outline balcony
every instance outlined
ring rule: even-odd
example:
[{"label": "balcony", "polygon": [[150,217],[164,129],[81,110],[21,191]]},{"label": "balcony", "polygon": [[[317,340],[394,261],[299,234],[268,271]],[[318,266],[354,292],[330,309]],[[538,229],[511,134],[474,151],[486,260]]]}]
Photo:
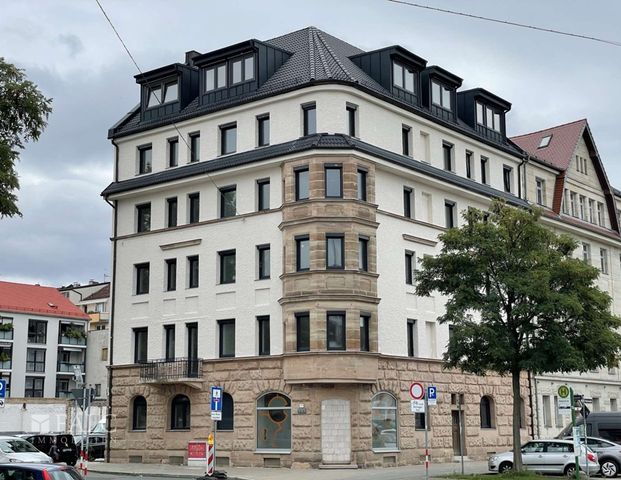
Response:
[{"label": "balcony", "polygon": [[58,341],[59,345],[67,345],[86,346],[86,336],[82,337],[64,334],[61,334]]},{"label": "balcony", "polygon": [[81,371],[84,372],[85,371],[84,367],[85,367],[84,363],[72,362],[58,362],[57,367],[57,373],[68,374],[74,375],[74,368],[76,367],[80,367]]},{"label": "balcony", "polygon": [[140,364],[140,382],[145,383],[165,384],[182,383],[197,388],[201,388],[202,368],[202,359],[174,358],[176,359],[163,359],[151,360],[144,363]]},{"label": "balcony", "polygon": [[13,340],[13,330],[12,328],[9,330],[0,330],[0,340]]},{"label": "balcony", "polygon": [[10,360],[0,361],[0,370],[11,370],[12,368],[12,360],[8,359]]}]

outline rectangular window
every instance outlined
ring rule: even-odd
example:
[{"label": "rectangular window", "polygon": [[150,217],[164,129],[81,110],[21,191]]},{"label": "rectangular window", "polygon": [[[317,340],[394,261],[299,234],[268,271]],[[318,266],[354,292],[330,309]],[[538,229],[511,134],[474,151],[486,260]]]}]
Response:
[{"label": "rectangular window", "polygon": [[369,239],[365,237],[359,237],[359,266],[359,270],[364,271],[368,271],[368,247]]},{"label": "rectangular window", "polygon": [[219,258],[220,284],[235,283],[236,279],[236,250],[229,250],[227,251],[218,252]]},{"label": "rectangular window", "polygon": [[220,126],[220,154],[222,155],[231,154],[236,152],[237,136],[237,128],[236,123],[227,125]]},{"label": "rectangular window", "polygon": [[166,291],[175,291],[176,289],[177,259],[168,259],[165,261],[166,265]]},{"label": "rectangular window", "polygon": [[309,172],[308,168],[302,168],[295,170],[295,184],[296,200],[303,200],[309,198]]},{"label": "rectangular window", "polygon": [[257,143],[259,147],[266,146],[270,144],[270,119],[269,115],[264,115],[257,117],[257,129],[258,141]]},{"label": "rectangular window", "polygon": [[148,334],[148,330],[145,326],[141,328],[133,328],[134,340],[134,363],[145,363],[147,360]]},{"label": "rectangular window", "polygon": [[603,248],[600,248],[600,270],[602,274],[607,274],[609,273],[608,266],[608,250]]},{"label": "rectangular window", "polygon": [[572,216],[576,217],[578,216],[578,212],[577,195],[575,192],[570,192],[570,204],[571,214]]},{"label": "rectangular window", "polygon": [[404,217],[408,218],[412,218],[412,189],[408,187],[404,187],[403,190],[403,201]]},{"label": "rectangular window", "polygon": [[450,99],[451,95],[451,90],[443,85],[440,84],[434,81],[432,84],[432,103],[445,109],[451,110],[451,103]]},{"label": "rectangular window", "polygon": [[445,220],[446,228],[454,228],[456,225],[456,206],[455,202],[445,200]]},{"label": "rectangular window", "polygon": [[615,398],[611,398],[610,401],[610,410],[611,412],[615,412],[618,411],[617,403],[617,399]]},{"label": "rectangular window", "polygon": [[504,165],[503,168],[503,184],[504,190],[507,194],[512,192],[512,183],[513,171],[512,167],[511,167]]},{"label": "rectangular window", "polygon": [[583,261],[589,264],[591,264],[591,245],[583,241],[582,246]]},{"label": "rectangular window", "polygon": [[38,349],[28,348],[27,353],[26,372],[30,372],[41,373],[45,372],[45,367],[46,349]]},{"label": "rectangular window", "polygon": [[167,227],[169,228],[177,226],[177,218],[178,202],[177,197],[167,198],[167,220],[166,218]]},{"label": "rectangular window", "polygon": [[415,430],[425,430],[426,428],[426,417],[425,413],[415,413]]},{"label": "rectangular window", "polygon": [[151,173],[152,169],[152,149],[151,145],[138,148],[139,154],[139,174]]},{"label": "rectangular window", "polygon": [[344,269],[344,239],[343,235],[338,234],[336,235],[326,235],[326,269]]},{"label": "rectangular window", "polygon": [[162,103],[161,88],[162,87],[158,86],[149,90],[149,97],[147,103],[147,108],[149,108],[160,105]]},{"label": "rectangular window", "polygon": [[190,162],[198,162],[200,158],[200,133],[193,133],[189,135],[190,142]]},{"label": "rectangular window", "polygon": [[412,319],[407,319],[407,339],[408,357],[412,357],[416,356],[416,320]]},{"label": "rectangular window", "polygon": [[366,314],[360,314],[360,351],[366,351],[366,352],[370,351],[370,315]]},{"label": "rectangular window", "polygon": [[540,205],[545,205],[545,182],[544,180],[540,178],[536,178],[536,203]]},{"label": "rectangular window", "polygon": [[550,427],[552,426],[551,409],[551,405],[550,396],[548,395],[544,395],[542,396],[543,408],[543,423],[545,427]]},{"label": "rectangular window", "polygon": [[308,312],[302,313],[295,313],[296,323],[296,351],[301,352],[306,351],[310,351],[310,318]]},{"label": "rectangular window", "polygon": [[415,74],[413,69],[395,61],[393,61],[393,85],[397,87],[405,90],[411,93],[416,93],[415,86]]},{"label": "rectangular window", "polygon": [[144,263],[140,264],[134,264],[135,276],[135,284],[136,288],[135,293],[136,295],[147,294],[149,293],[149,285],[150,267],[149,263]]},{"label": "rectangular window", "polygon": [[367,171],[359,169],[357,171],[357,199],[363,201],[367,201]]},{"label": "rectangular window", "polygon": [[309,236],[301,236],[295,238],[296,246],[296,271],[304,271],[309,270],[310,266],[310,245]]},{"label": "rectangular window", "polygon": [[489,178],[488,171],[488,158],[482,156],[480,157],[481,173],[481,182],[484,184],[488,184],[488,176]]},{"label": "rectangular window", "polygon": [[46,344],[47,332],[47,321],[35,320],[30,319],[28,325],[28,343],[42,344]]},{"label": "rectangular window", "polygon": [[192,224],[199,222],[200,212],[200,195],[197,191],[197,193],[193,193],[188,195],[189,210],[189,214],[188,223]]},{"label": "rectangular window", "polygon": [[136,212],[137,226],[136,230],[138,233],[150,231],[151,203],[144,203],[146,204],[136,205]]},{"label": "rectangular window", "polygon": [[589,222],[591,223],[595,223],[595,202],[593,199],[589,199],[588,203],[589,207]]},{"label": "rectangular window", "polygon": [[171,361],[175,359],[175,325],[164,325],[165,347],[165,358],[167,361]]},{"label": "rectangular window", "polygon": [[220,218],[225,218],[235,216],[237,212],[236,207],[236,186],[231,186],[227,187],[219,188],[220,200]]},{"label": "rectangular window", "polygon": [[219,320],[218,322],[219,326],[219,358],[230,357],[235,357],[235,319]]},{"label": "rectangular window", "polygon": [[25,377],[25,391],[24,396],[29,398],[34,397],[38,398],[43,397],[44,393],[44,377]]},{"label": "rectangular window", "polygon": [[258,279],[270,279],[270,245],[257,245],[258,267]]},{"label": "rectangular window", "polygon": [[211,67],[205,70],[205,91],[207,92],[226,87],[227,83],[226,72],[226,66],[223,64],[217,66]]},{"label": "rectangular window", "polygon": [[600,226],[604,226],[604,224],[603,203],[599,202],[597,202],[597,224]]},{"label": "rectangular window", "polygon": [[407,126],[403,125],[402,128],[402,154],[406,156],[412,156],[411,143],[411,128]]},{"label": "rectangular window", "polygon": [[178,138],[173,138],[168,140],[168,167],[176,167],[178,164],[178,147],[179,145]]},{"label": "rectangular window", "polygon": [[580,217],[582,220],[586,220],[586,197],[580,194],[579,199],[579,207]]},{"label": "rectangular window", "polygon": [[339,164],[338,166],[333,165],[329,165],[324,167],[325,173],[325,196],[328,198],[342,198],[342,168]]},{"label": "rectangular window", "polygon": [[466,177],[470,179],[474,179],[474,175],[473,156],[474,156],[473,152],[467,150],[466,153],[466,159],[465,157],[466,165]]},{"label": "rectangular window", "polygon": [[405,278],[406,284],[410,285],[414,284],[415,275],[416,261],[415,252],[407,250],[405,252]]},{"label": "rectangular window", "polygon": [[453,171],[453,145],[445,142],[444,141],[442,145],[443,151],[444,170],[449,171]]},{"label": "rectangular window", "polygon": [[187,256],[188,280],[188,288],[198,288],[199,284],[199,258],[198,254],[193,256]]},{"label": "rectangular window", "polygon": [[327,350],[346,350],[346,317],[344,312],[327,312]]},{"label": "rectangular window", "polygon": [[270,316],[257,316],[258,336],[258,355],[263,356],[270,355]]},{"label": "rectangular window", "polygon": [[356,137],[357,130],[356,125],[357,107],[350,104],[346,104],[346,109],[348,125],[348,135],[352,137]]},{"label": "rectangular window", "polygon": [[476,105],[477,117],[477,123],[484,126],[497,132],[501,132],[501,126],[500,113],[495,111],[491,108],[483,105],[477,101]]},{"label": "rectangular window", "polygon": [[562,213],[567,214],[569,213],[569,193],[568,189],[565,188],[563,193],[562,208]]},{"label": "rectangular window", "polygon": [[259,211],[270,210],[270,179],[257,180],[257,210]]},{"label": "rectangular window", "polygon": [[314,104],[302,105],[303,117],[303,136],[312,135],[317,132],[316,115],[316,105]]}]

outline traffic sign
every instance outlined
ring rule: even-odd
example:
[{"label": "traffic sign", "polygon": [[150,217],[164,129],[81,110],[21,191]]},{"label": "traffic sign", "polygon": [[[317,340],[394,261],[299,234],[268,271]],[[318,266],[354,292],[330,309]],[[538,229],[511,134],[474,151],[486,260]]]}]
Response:
[{"label": "traffic sign", "polygon": [[409,391],[411,396],[414,400],[422,400],[424,397],[425,390],[422,384],[418,382],[413,382],[410,387]]},{"label": "traffic sign", "polygon": [[570,388],[565,385],[561,385],[558,389],[558,396],[561,398],[569,398],[570,394]]},{"label": "traffic sign", "polygon": [[0,398],[4,399],[6,396],[6,380],[4,379],[0,379]]},{"label": "traffic sign", "polygon": [[414,413],[425,413],[425,409],[424,400],[412,400],[410,401],[411,405],[411,412]]},{"label": "traffic sign", "polygon": [[565,385],[561,385],[558,389],[558,414],[562,415],[571,414],[571,404],[570,389]]},{"label": "traffic sign", "polygon": [[434,406],[437,405],[437,387],[435,386],[428,386],[427,389],[427,397],[428,405]]},{"label": "traffic sign", "polygon": [[211,386],[211,412],[221,412],[222,408],[222,387]]}]

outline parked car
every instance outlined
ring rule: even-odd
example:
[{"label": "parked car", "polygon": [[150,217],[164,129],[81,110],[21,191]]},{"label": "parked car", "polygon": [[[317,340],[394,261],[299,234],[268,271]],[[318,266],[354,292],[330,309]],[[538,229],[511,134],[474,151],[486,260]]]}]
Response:
[{"label": "parked car", "polygon": [[10,463],[12,464],[0,464],[0,480],[84,480],[84,478],[74,467],[58,464],[46,464]]},{"label": "parked car", "polygon": [[[553,440],[537,440],[529,441],[521,447],[522,461],[526,469],[544,474],[563,474],[571,477],[575,472],[574,446],[572,441],[552,439]],[[504,473],[510,471],[513,467],[513,451],[492,455],[488,461],[488,469],[493,472]],[[589,448],[581,444],[581,452],[579,456],[579,466],[582,471],[588,471],[589,475],[596,474],[599,470],[597,455]]]},{"label": "parked car", "polygon": [[[590,449],[597,453],[600,466],[600,472],[602,476],[610,478],[615,477],[619,474],[621,466],[621,445],[601,438],[593,437],[587,437],[587,444]],[[566,440],[573,440],[573,437],[567,437]],[[581,443],[585,443],[584,437],[581,438]]]},{"label": "parked car", "polygon": [[[74,438],[71,434],[37,434],[33,435],[26,435],[21,437],[33,444],[38,450],[52,457],[54,462],[63,462],[73,466],[77,463],[78,457],[76,446]],[[55,444],[55,450],[52,449]]]},{"label": "parked car", "polygon": [[[101,458],[105,458],[105,450],[106,434],[94,433],[90,433],[88,437],[89,437],[89,441],[88,456],[89,460],[93,460]],[[86,446],[83,447],[82,442],[83,436],[75,436],[75,442],[76,448],[78,455],[82,448],[85,448]]]},{"label": "parked car", "polygon": [[9,462],[51,463],[54,461],[46,454],[40,451],[29,442],[19,437],[5,436],[0,436],[0,451],[9,458]]}]

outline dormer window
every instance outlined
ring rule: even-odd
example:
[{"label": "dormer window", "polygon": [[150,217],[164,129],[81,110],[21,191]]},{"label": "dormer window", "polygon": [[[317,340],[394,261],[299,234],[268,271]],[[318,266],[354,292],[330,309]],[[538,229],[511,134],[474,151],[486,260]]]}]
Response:
[{"label": "dormer window", "polygon": [[178,99],[178,83],[176,82],[172,82],[165,85],[164,95],[164,99],[163,102],[166,103],[179,100]]},{"label": "dormer window", "polygon": [[539,145],[538,144],[538,148],[544,148],[548,146],[549,146],[552,136],[553,135],[547,135],[542,138]]},{"label": "dormer window", "polygon": [[161,103],[162,99],[161,93],[161,89],[162,88],[158,87],[157,88],[153,88],[150,90],[148,102],[147,107],[149,108],[157,106]]},{"label": "dormer window", "polygon": [[218,89],[225,88],[227,84],[226,79],[226,64],[222,64],[205,69],[205,91],[207,92],[212,91]]},{"label": "dormer window", "polygon": [[478,124],[500,133],[501,131],[500,113],[485,105],[477,101],[476,106],[476,119]]},{"label": "dormer window", "polygon": [[233,85],[254,79],[254,55],[250,55],[245,57],[244,57],[231,61],[231,84]]},{"label": "dormer window", "polygon": [[162,104],[178,101],[178,82],[176,81],[157,85],[151,85],[149,91],[149,95],[147,103],[147,108],[157,107]]},{"label": "dormer window", "polygon": [[451,90],[443,85],[434,81],[432,83],[432,103],[445,109],[451,110]]},{"label": "dormer window", "polygon": [[404,65],[396,61],[393,61],[393,85],[400,88],[412,93],[416,93],[415,88],[415,71],[411,68]]}]

